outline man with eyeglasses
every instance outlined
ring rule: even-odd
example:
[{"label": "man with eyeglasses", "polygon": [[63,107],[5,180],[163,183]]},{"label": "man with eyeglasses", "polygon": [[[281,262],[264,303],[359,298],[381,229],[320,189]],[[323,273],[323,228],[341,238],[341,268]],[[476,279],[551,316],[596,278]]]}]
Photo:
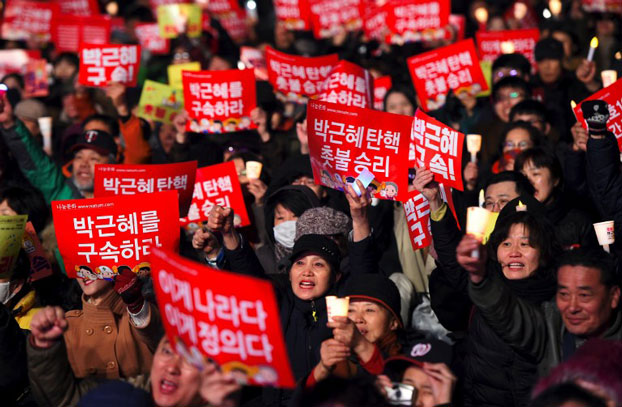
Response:
[{"label": "man with eyeglasses", "polygon": [[549,121],[549,113],[545,105],[539,101],[531,99],[527,99],[515,105],[510,112],[510,122],[524,121],[529,123],[538,129],[550,144],[551,146],[556,145],[559,139],[559,134],[557,130],[552,127]]}]

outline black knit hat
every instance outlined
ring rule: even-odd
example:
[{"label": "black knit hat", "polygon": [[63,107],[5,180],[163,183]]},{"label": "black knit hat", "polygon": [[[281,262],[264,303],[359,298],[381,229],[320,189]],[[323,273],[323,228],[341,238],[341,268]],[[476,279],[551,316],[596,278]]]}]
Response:
[{"label": "black knit hat", "polygon": [[401,328],[404,326],[401,317],[401,301],[399,292],[397,286],[388,278],[379,274],[367,274],[363,275],[352,276],[346,283],[343,290],[343,296],[347,296],[351,299],[358,299],[369,300],[380,304],[390,311],[399,323]]},{"label": "black knit hat", "polygon": [[536,44],[534,53],[535,59],[538,63],[539,62],[546,59],[562,60],[564,56],[563,44],[559,41],[553,38],[546,38],[541,40]]},{"label": "black knit hat", "polygon": [[325,236],[316,234],[307,234],[299,237],[294,246],[290,259],[292,265],[293,262],[307,254],[315,254],[321,257],[329,263],[331,267],[331,271],[335,273],[340,271],[340,266],[341,258],[338,245],[331,239]]}]

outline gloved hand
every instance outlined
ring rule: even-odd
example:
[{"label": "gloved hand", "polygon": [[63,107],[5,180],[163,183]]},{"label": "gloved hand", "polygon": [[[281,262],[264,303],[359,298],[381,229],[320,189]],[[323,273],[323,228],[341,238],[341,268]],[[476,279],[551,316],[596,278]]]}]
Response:
[{"label": "gloved hand", "polygon": [[606,125],[609,118],[609,111],[607,102],[600,100],[594,100],[590,101],[582,102],[581,108],[584,118],[588,125],[588,130],[590,135],[603,135],[608,130]]},{"label": "gloved hand", "polygon": [[120,266],[114,280],[114,289],[121,297],[131,314],[137,314],[142,309],[144,302],[144,298],[141,292],[142,284],[141,280],[138,277],[128,266]]}]

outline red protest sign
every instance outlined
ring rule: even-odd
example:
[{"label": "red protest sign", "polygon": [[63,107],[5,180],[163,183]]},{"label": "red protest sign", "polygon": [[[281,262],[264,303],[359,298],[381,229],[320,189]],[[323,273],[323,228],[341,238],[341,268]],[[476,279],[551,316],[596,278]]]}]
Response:
[{"label": "red protest sign", "polygon": [[342,59],[333,69],[326,81],[323,93],[320,95],[319,100],[349,106],[355,106],[363,108],[371,108],[372,102],[373,79],[368,70]]},{"label": "red protest sign", "polygon": [[265,56],[263,51],[259,49],[247,46],[242,46],[240,49],[240,60],[245,64],[246,68],[254,69],[255,79],[263,81],[268,81],[268,75]]},{"label": "red protest sign", "polygon": [[197,161],[179,163],[144,165],[110,164],[99,164],[95,166],[94,189],[94,196],[98,198],[122,195],[133,195],[175,190],[179,191],[179,202],[180,214],[186,214],[191,203],[197,166]]},{"label": "red protest sign", "polygon": [[622,14],[622,3],[618,0],[582,0],[581,3],[584,10],[590,12],[605,12]]},{"label": "red protest sign", "polygon": [[275,0],[274,4],[276,16],[278,20],[283,22],[288,30],[307,30],[310,28],[309,9],[308,0]]},{"label": "red protest sign", "polygon": [[59,5],[61,14],[69,14],[83,16],[87,16],[96,15],[100,13],[99,9],[99,5],[97,0],[56,0]]},{"label": "red protest sign", "polygon": [[61,15],[54,21],[53,40],[57,49],[61,51],[78,52],[82,43],[103,45],[109,42],[111,30],[111,20],[105,16],[89,16]]},{"label": "red protest sign", "polygon": [[277,301],[270,281],[210,268],[183,258],[168,251],[154,250],[149,260],[153,263],[152,276],[158,304],[161,311],[163,324],[168,338],[174,350],[193,365],[202,368],[209,359],[215,361],[224,373],[235,372],[236,377],[250,385],[270,386],[291,388],[295,385],[282,332]]},{"label": "red protest sign", "polygon": [[16,73],[25,74],[27,68],[31,61],[41,60],[41,53],[38,51],[15,49],[8,50],[0,50],[0,77],[10,73]]},{"label": "red protest sign", "polygon": [[361,0],[309,0],[309,5],[312,25],[314,36],[319,39],[324,38],[329,38],[344,31],[354,31],[362,28],[362,20],[360,12],[360,4]]},{"label": "red protest sign", "polygon": [[147,50],[152,54],[156,55],[167,54],[170,52],[170,43],[169,39],[165,39],[160,36],[160,30],[157,23],[148,23],[144,24],[136,24],[135,31],[136,35],[142,48]]},{"label": "red protest sign", "polygon": [[117,82],[122,83],[130,87],[136,86],[138,70],[140,59],[140,46],[136,45],[129,45],[107,44],[105,45],[81,45],[80,52],[79,83],[87,86],[100,87],[104,87],[110,82]]},{"label": "red protest sign", "polygon": [[413,250],[418,250],[430,245],[432,241],[431,227],[430,222],[430,209],[428,201],[421,193],[414,191],[410,196],[408,200],[403,203],[404,211],[406,216],[409,234]]},{"label": "red protest sign", "polygon": [[313,98],[320,94],[323,90],[325,80],[338,62],[338,55],[334,54],[318,57],[303,57],[291,55],[279,52],[270,47],[266,47],[266,61],[268,69],[268,80],[275,90],[285,96],[288,100],[299,101],[305,101],[305,96]]},{"label": "red protest sign", "polygon": [[449,19],[449,23],[451,27],[455,30],[456,34],[456,40],[458,41],[463,40],[465,36],[466,26],[466,17],[463,15],[454,14],[450,14]]},{"label": "red protest sign", "polygon": [[423,109],[427,111],[438,109],[445,103],[447,93],[450,89],[457,95],[463,92],[469,92],[472,96],[488,89],[488,85],[484,77],[475,50],[473,39],[467,39],[451,45],[411,57],[407,61],[414,85]]},{"label": "red protest sign", "polygon": [[214,15],[231,38],[233,40],[238,44],[243,42],[249,37],[249,27],[247,23],[247,15],[246,10],[238,8],[239,9],[234,9],[227,13]]},{"label": "red protest sign", "polygon": [[419,41],[423,39],[431,39],[429,33],[436,32],[438,28],[448,25],[449,20],[450,8],[449,0],[394,0],[388,2],[383,6],[386,11],[386,23],[388,28],[397,38],[391,40],[391,42],[398,42]]},{"label": "red protest sign", "polygon": [[58,201],[52,202],[52,210],[58,245],[68,276],[74,278],[78,277],[92,280],[99,279],[112,279],[116,266],[126,266],[135,271],[143,267],[152,247],[158,247],[173,251],[178,249],[179,241],[179,215],[177,207],[178,195],[177,191],[165,191],[152,194]]},{"label": "red protest sign", "polygon": [[256,84],[253,70],[247,69],[245,70],[211,71],[201,71],[197,72],[183,71],[182,75],[185,109],[192,120],[188,126],[189,131],[198,132],[222,133],[254,128],[254,125],[250,118],[250,113],[256,106]]},{"label": "red protest sign", "polygon": [[621,152],[622,150],[622,78],[607,87],[600,90],[579,103],[574,110],[575,115],[584,128],[587,129],[587,124],[584,119],[581,109],[582,103],[589,100],[602,100],[608,103],[609,113],[609,118],[607,123],[607,127],[616,137]]},{"label": "red protest sign", "polygon": [[374,108],[377,110],[384,110],[384,100],[385,96],[388,91],[392,86],[392,82],[391,77],[387,75],[374,80]]},{"label": "red protest sign", "polygon": [[57,17],[59,12],[58,5],[54,3],[29,1],[23,0],[7,0],[3,15],[1,35],[2,39],[11,40],[28,40],[35,38],[45,41],[49,41],[53,22]]},{"label": "red protest sign", "polygon": [[500,55],[506,53],[519,53],[526,57],[530,62],[535,71],[536,63],[534,54],[535,46],[539,39],[540,34],[538,29],[522,29],[520,30],[492,31],[476,31],[477,44],[480,54],[481,60],[492,62]]},{"label": "red protest sign", "polygon": [[223,163],[201,168],[197,170],[192,201],[187,217],[180,220],[182,225],[195,222],[206,221],[213,206],[217,205],[232,208],[234,212],[234,226],[239,227],[250,226],[250,222],[247,212],[235,165],[232,161]]},{"label": "red protest sign", "polygon": [[386,17],[387,13],[386,9],[375,4],[375,2],[362,1],[360,6],[361,10],[361,15],[363,19],[363,30],[367,39],[372,40],[383,41],[387,33],[386,24]]},{"label": "red protest sign", "polygon": [[[409,157],[411,162],[410,166],[418,168],[425,167],[438,176],[435,180],[448,186],[463,191],[462,168],[462,152],[465,135],[431,117],[418,108],[413,122],[411,138],[413,142],[411,145]],[[414,157],[415,163],[411,161]]]},{"label": "red protest sign", "polygon": [[211,15],[215,15],[228,13],[234,10],[239,10],[240,6],[236,0],[212,0],[207,3],[207,9]]},{"label": "red protest sign", "polygon": [[370,171],[374,176],[375,180],[372,184],[378,198],[402,201],[407,199],[408,179],[408,147],[412,118],[405,116],[354,107],[343,106],[319,101],[310,101],[307,110],[307,124],[311,162],[316,183],[336,189],[343,190],[346,183],[351,182],[364,171]]}]

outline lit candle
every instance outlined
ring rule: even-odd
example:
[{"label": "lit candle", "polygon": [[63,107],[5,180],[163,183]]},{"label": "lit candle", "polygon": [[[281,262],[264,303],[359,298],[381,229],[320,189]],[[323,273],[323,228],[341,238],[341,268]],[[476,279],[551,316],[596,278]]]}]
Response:
[{"label": "lit candle", "polygon": [[609,254],[610,250],[609,245],[615,243],[614,221],[613,220],[607,221],[593,224],[597,237],[599,243]]},{"label": "lit candle", "polygon": [[471,162],[476,162],[476,154],[480,151],[481,147],[482,137],[480,134],[467,134],[466,139],[467,150],[471,155]]},{"label": "lit candle", "polygon": [[502,54],[511,54],[515,52],[515,47],[512,41],[503,41],[505,42],[501,42],[500,46]]},{"label": "lit candle", "polygon": [[261,162],[253,161],[247,161],[246,164],[246,172],[247,178],[252,179],[259,179],[262,169],[262,164]]},{"label": "lit candle", "polygon": [[558,16],[561,12],[562,8],[562,4],[561,0],[550,0],[549,3],[549,8],[551,12],[554,16]]},{"label": "lit candle", "polygon": [[335,296],[326,296],[327,312],[329,322],[333,322],[333,317],[339,316],[348,317],[349,297],[339,298]]},{"label": "lit candle", "polygon": [[483,207],[485,203],[485,194],[484,189],[480,189],[479,195],[479,199],[478,199],[480,208],[481,207]]},{"label": "lit candle", "polygon": [[[491,217],[492,212],[484,208],[478,207],[468,207],[467,212],[466,233],[473,236],[475,238],[480,242],[482,242],[485,236]],[[479,250],[475,249],[471,254],[471,257],[479,258]]]},{"label": "lit candle", "polygon": [[590,43],[590,46],[587,58],[588,61],[593,61],[593,59],[595,51],[599,44],[598,39],[597,37],[593,37]]},{"label": "lit candle", "polygon": [[514,5],[514,16],[516,20],[521,20],[526,16],[528,9],[526,4],[522,2],[516,2]]},{"label": "lit candle", "polygon": [[519,202],[516,208],[516,211],[519,212],[526,212],[527,210],[527,206],[525,205],[519,200]]},{"label": "lit candle", "polygon": [[474,15],[476,19],[480,25],[486,24],[488,19],[488,12],[486,8],[484,7],[479,7],[474,11]]},{"label": "lit candle", "polygon": [[573,100],[570,101],[571,109],[572,109],[574,116],[575,114],[575,119],[578,120],[578,117],[576,115],[575,109],[577,105],[575,101]]},{"label": "lit candle", "polygon": [[603,87],[607,87],[616,82],[617,78],[617,71],[613,70],[603,70],[601,73],[601,78],[603,83]]}]

